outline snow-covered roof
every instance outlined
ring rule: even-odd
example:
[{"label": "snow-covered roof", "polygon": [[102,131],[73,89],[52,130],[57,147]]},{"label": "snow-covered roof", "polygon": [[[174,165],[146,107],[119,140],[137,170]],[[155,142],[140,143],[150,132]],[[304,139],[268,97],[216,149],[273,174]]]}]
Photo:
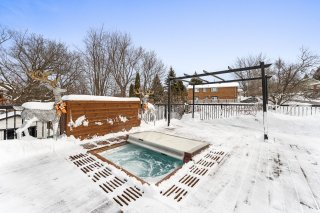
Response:
[{"label": "snow-covered roof", "polygon": [[62,97],[62,100],[67,101],[76,101],[74,100],[81,101],[140,101],[140,99],[136,97],[125,97],[127,98],[120,97],[102,96],[84,95],[66,95]]},{"label": "snow-covered roof", "polygon": [[302,81],[307,82],[305,83],[309,86],[320,85],[320,81],[313,78],[307,78],[309,79],[305,79]]},{"label": "snow-covered roof", "polygon": [[[239,83],[237,82],[229,82],[231,83],[227,83],[211,84],[199,85],[195,85],[195,88],[213,88],[228,87],[239,87]],[[193,88],[193,85],[188,85],[188,89]]]},{"label": "snow-covered roof", "polygon": [[53,109],[54,105],[54,102],[27,102],[23,104],[22,103],[22,107],[26,108],[27,109],[32,109],[45,110],[49,110]]},{"label": "snow-covered roof", "polygon": [[[2,120],[6,118],[7,116],[7,118],[12,117],[14,116],[14,112],[8,112],[6,116],[6,113],[4,113],[0,114],[0,120]],[[16,116],[19,116],[20,118],[21,112],[22,111],[16,111]]]}]

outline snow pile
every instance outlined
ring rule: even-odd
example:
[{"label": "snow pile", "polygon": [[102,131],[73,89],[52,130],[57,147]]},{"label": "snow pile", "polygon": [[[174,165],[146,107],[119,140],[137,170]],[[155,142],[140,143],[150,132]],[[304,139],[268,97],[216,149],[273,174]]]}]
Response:
[{"label": "snow pile", "polygon": [[128,121],[127,117],[125,116],[119,115],[119,117],[120,121],[124,123]]},{"label": "snow pile", "polygon": [[110,118],[108,118],[107,121],[110,125],[113,125],[113,120]]},{"label": "snow pile", "polygon": [[42,110],[52,110],[54,107],[54,102],[27,102],[23,104],[22,103],[22,107],[26,109],[32,109],[37,110],[35,109]]},{"label": "snow pile", "polygon": [[95,122],[95,124],[99,126],[103,125],[103,123],[101,122]]},{"label": "snow pile", "polygon": [[152,111],[155,111],[156,110],[154,105],[148,102],[145,104],[147,104],[147,108]]},{"label": "snow pile", "polygon": [[84,126],[88,126],[89,122],[88,119],[87,121],[85,115],[81,115],[83,116],[78,117],[74,123],[72,119],[71,120],[68,124],[68,125],[71,129],[74,128],[75,128],[82,125]]},{"label": "snow pile", "polygon": [[140,99],[135,97],[124,98],[120,97],[102,96],[83,95],[82,95],[65,95],[67,96],[63,96],[62,99],[64,101],[131,101],[140,102]]}]

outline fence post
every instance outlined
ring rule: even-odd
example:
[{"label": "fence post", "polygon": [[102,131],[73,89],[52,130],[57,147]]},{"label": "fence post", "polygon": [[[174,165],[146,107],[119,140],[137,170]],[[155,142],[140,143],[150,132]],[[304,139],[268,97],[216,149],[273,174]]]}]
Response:
[{"label": "fence post", "polygon": [[264,62],[260,62],[261,72],[262,87],[263,105],[263,116],[264,134],[264,140],[268,140],[267,129],[267,97],[267,86],[265,72]]},{"label": "fence post", "polygon": [[171,106],[171,80],[169,75],[168,93],[168,108],[167,125],[170,126],[170,122]]},{"label": "fence post", "polygon": [[5,140],[7,140],[8,132],[8,110],[6,107],[6,129]]},{"label": "fence post", "polygon": [[193,84],[192,100],[192,118],[194,118],[194,111],[195,97],[195,85]]},{"label": "fence post", "polygon": [[167,118],[167,105],[164,105],[165,109],[164,112],[164,116],[166,120]]}]

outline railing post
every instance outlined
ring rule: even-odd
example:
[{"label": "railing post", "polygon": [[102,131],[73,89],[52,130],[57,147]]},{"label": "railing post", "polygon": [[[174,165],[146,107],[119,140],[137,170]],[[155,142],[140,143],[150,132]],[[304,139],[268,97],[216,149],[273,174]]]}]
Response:
[{"label": "railing post", "polygon": [[266,85],[267,87],[266,79],[267,79],[265,75],[265,69],[264,62],[260,62],[261,72],[262,87],[263,105],[263,116],[264,134],[264,140],[268,140],[267,127],[267,93],[266,89],[267,91]]},{"label": "railing post", "polygon": [[167,105],[164,105],[165,109],[164,112],[164,116],[166,120],[167,118]]},{"label": "railing post", "polygon": [[15,140],[16,138],[16,132],[15,134],[16,130],[16,111],[14,108],[14,133],[13,134]]},{"label": "railing post", "polygon": [[195,97],[195,85],[193,84],[192,100],[192,118],[194,118],[194,111]]},{"label": "railing post", "polygon": [[171,111],[170,113],[171,109],[171,80],[169,75],[168,93],[168,112],[167,125],[170,126],[170,115]]},{"label": "railing post", "polygon": [[8,132],[8,110],[6,107],[6,127],[5,136],[5,140],[7,140]]}]

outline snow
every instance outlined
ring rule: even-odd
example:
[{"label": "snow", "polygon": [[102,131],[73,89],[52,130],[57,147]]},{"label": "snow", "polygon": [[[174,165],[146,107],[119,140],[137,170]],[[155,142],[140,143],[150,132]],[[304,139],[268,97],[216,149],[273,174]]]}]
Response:
[{"label": "snow", "polygon": [[14,112],[8,112],[6,116],[6,114],[4,111],[1,115],[0,113],[0,120],[7,118],[6,117],[10,118],[8,117],[13,117],[14,115],[19,116],[21,115],[21,111],[18,111]]},{"label": "snow", "polygon": [[113,120],[111,118],[107,118],[109,119],[106,119],[109,124],[112,125],[113,125]]},{"label": "snow", "polygon": [[27,109],[31,109],[46,110],[52,110],[54,107],[54,102],[27,102],[23,104],[22,103],[22,107]]},{"label": "snow", "polygon": [[148,102],[146,103],[147,105],[147,109],[153,111],[155,111],[156,110],[155,105],[152,104]]},{"label": "snow", "polygon": [[86,116],[85,115],[81,115],[83,116],[78,117],[74,123],[72,120],[68,123],[68,125],[69,127],[74,128],[82,125],[84,126],[88,126],[89,122],[90,121],[86,120]]},{"label": "snow", "polygon": [[136,101],[140,102],[140,99],[135,97],[125,97],[127,98],[120,97],[102,96],[84,95],[66,95],[62,97],[63,102],[64,101]]},{"label": "snow", "polygon": [[[197,85],[195,85],[195,88],[212,88],[227,87],[239,87],[239,83],[237,82],[228,82],[230,83],[225,83],[213,84]],[[187,85],[189,86],[186,88],[191,89],[193,88],[193,85]]]},{"label": "snow", "polygon": [[99,126],[103,125],[103,123],[101,122],[95,122],[95,124]]},{"label": "snow", "polygon": [[[81,148],[81,144],[113,137],[124,134],[151,130],[208,142],[212,144],[214,149],[229,151],[228,157],[214,171],[203,177],[181,202],[165,199],[159,192],[159,188],[153,184],[140,186],[144,191],[143,197],[132,203],[123,211],[128,212],[239,212],[319,212],[320,196],[320,116],[298,117],[272,113],[268,113],[269,142],[263,141],[262,113],[255,116],[246,116],[214,120],[200,120],[198,114],[194,120],[190,115],[184,116],[182,120],[173,119],[171,127],[167,129],[165,121],[157,121],[156,125],[142,123],[141,127],[134,128],[128,132],[113,133],[102,137],[82,141],[69,137],[61,137],[57,140],[26,138],[22,140],[0,141],[0,212],[94,212],[103,209],[104,213],[118,211],[120,207],[112,201],[112,197],[106,194],[75,166],[67,160],[68,156],[86,151]],[[178,178],[193,163],[192,161],[183,166],[176,174]],[[125,176],[124,172],[114,168],[111,173],[121,176]],[[127,177],[129,184],[138,184],[135,178]],[[175,180],[175,176],[162,183],[169,185]]]},{"label": "snow", "polygon": [[128,121],[127,117],[125,116],[119,115],[119,117],[120,121],[124,123]]}]

